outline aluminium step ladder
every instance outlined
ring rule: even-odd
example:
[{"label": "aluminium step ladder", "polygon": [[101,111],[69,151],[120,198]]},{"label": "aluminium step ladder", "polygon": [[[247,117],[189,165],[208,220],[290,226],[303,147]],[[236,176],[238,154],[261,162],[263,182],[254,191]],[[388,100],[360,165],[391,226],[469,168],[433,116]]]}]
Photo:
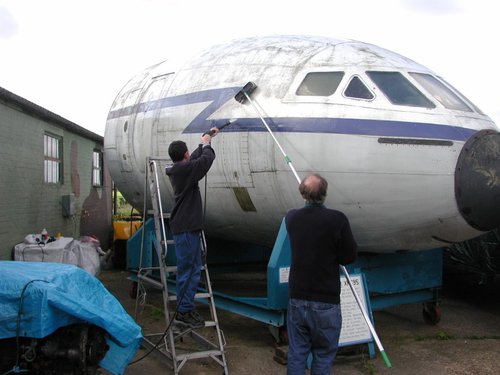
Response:
[{"label": "aluminium step ladder", "polygon": [[[173,240],[168,238],[171,234],[167,230],[165,223],[170,214],[163,213],[158,175],[158,162],[171,159],[147,158],[146,163],[146,179],[144,196],[146,201],[147,193],[147,185],[149,185],[149,192],[153,208],[152,212],[146,210],[146,202],[144,205],[144,224],[147,216],[153,214],[156,243],[155,247],[158,264],[143,266],[143,260],[145,255],[144,242],[144,228],[137,276],[136,321],[138,313],[138,305],[145,302],[147,292],[145,286],[146,284],[162,291],[163,312],[165,323],[165,331],[161,333],[144,334],[142,345],[151,351],[155,351],[169,360],[176,375],[189,360],[204,358],[210,358],[223,368],[223,373],[228,375],[228,370],[224,352],[225,340],[223,333],[219,326],[208,269],[206,263],[206,243],[203,230],[200,237],[202,249],[202,266],[200,282],[204,282],[206,291],[196,293],[195,300],[200,299],[207,300],[211,316],[210,320],[205,321],[205,326],[197,329],[185,328],[181,330],[173,324],[176,311],[169,308],[169,303],[177,300],[177,294],[169,294],[169,285],[174,283],[168,276],[175,274],[178,268],[174,265],[167,265],[167,251],[173,251]],[[192,339],[191,343],[195,344],[196,348],[188,347],[183,343],[189,340],[188,337]],[[207,334],[206,330],[211,331],[211,338]]]}]

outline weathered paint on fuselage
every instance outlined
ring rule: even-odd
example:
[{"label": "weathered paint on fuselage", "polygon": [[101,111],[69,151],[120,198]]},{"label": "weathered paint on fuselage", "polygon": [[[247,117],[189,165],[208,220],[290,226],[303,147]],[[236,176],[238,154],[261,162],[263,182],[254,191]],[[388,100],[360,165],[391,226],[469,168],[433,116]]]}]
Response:
[{"label": "weathered paint on fuselage", "polygon": [[[172,140],[183,139],[191,150],[198,146],[201,133],[232,118],[238,119],[213,139],[217,158],[207,177],[206,232],[212,236],[263,244],[272,245],[281,221],[287,210],[304,204],[298,193],[297,182],[253,107],[235,102],[234,95],[249,81],[255,82],[259,88],[252,94],[277,138],[289,156],[301,177],[311,172],[321,173],[330,183],[326,206],[343,211],[349,218],[361,251],[390,252],[401,250],[422,250],[442,246],[445,241],[461,241],[481,234],[464,220],[457,206],[454,183],[457,160],[464,144],[471,135],[482,129],[497,129],[486,115],[475,112],[452,111],[438,104],[432,109],[392,105],[366,74],[366,70],[399,71],[412,81],[407,72],[435,74],[426,68],[406,58],[375,46],[359,42],[307,37],[270,37],[245,39],[210,49],[184,64],[174,66],[168,61],[152,67],[132,79],[120,92],[110,110],[105,133],[105,148],[109,169],[118,188],[135,207],[142,210],[144,202],[145,157],[168,157],[168,146]],[[367,84],[376,96],[373,100],[355,100],[345,97],[340,89],[329,97],[307,97],[294,94],[307,72],[340,70],[346,73],[339,86],[344,87],[354,75]],[[381,139],[398,139],[451,141],[442,143],[412,144],[384,143]],[[172,202],[171,188],[166,177],[162,176],[163,203],[168,209]],[[204,182],[200,186],[204,197]]]}]

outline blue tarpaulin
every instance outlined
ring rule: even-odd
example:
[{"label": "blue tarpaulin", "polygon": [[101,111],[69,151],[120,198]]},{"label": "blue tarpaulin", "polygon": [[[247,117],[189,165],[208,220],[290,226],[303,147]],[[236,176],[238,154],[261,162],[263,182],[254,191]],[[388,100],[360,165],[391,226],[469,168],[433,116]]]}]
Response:
[{"label": "blue tarpaulin", "polygon": [[[122,374],[125,368],[138,349],[142,338],[141,329],[126,312],[114,296],[109,293],[99,280],[76,266],[65,264],[9,261],[0,261],[0,339],[16,337],[19,320],[19,336],[24,337],[42,338],[67,325],[79,323],[90,323],[102,328],[108,333],[106,339],[110,349],[99,365],[114,374]],[[22,315],[19,310],[21,295],[22,299]]]}]

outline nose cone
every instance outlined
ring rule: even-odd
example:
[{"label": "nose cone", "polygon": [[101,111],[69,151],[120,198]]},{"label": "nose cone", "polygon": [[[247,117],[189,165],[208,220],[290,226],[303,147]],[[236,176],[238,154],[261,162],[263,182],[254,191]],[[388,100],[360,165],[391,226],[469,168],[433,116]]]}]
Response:
[{"label": "nose cone", "polygon": [[465,144],[459,156],[455,173],[455,194],[458,207],[464,219],[474,228],[483,231],[488,231],[500,227],[500,133],[492,130],[481,130],[473,135]]}]

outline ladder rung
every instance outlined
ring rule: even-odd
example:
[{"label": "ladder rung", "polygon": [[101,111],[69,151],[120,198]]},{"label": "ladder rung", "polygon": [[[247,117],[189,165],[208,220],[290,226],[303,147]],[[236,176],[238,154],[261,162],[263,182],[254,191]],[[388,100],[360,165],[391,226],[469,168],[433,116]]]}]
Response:
[{"label": "ladder rung", "polygon": [[[170,213],[163,213],[163,218],[165,219],[169,219],[170,217]],[[154,213],[154,210],[147,210],[147,214],[150,215],[154,215],[155,211]]]},{"label": "ladder rung", "polygon": [[[213,296],[209,293],[196,293],[194,298],[197,299],[207,298],[211,298]],[[169,301],[173,301],[177,300],[177,295],[169,295]]]},{"label": "ladder rung", "polygon": [[157,271],[160,270],[160,267],[154,266],[156,267],[144,267],[140,268],[137,272],[140,274],[141,274],[145,272],[153,271]]},{"label": "ladder rung", "polygon": [[206,351],[202,351],[194,352],[183,354],[178,354],[176,357],[178,362],[185,360],[195,359],[202,358],[217,356],[221,356],[223,354],[222,351],[218,350],[208,350]]},{"label": "ladder rung", "polygon": [[211,320],[205,320],[204,322],[204,326],[199,328],[188,328],[186,329],[190,331],[203,328],[207,327],[211,327],[216,326],[216,322]]},{"label": "ladder rung", "polygon": [[[216,326],[216,322],[214,321],[204,321],[204,326],[199,328],[182,327],[178,327],[181,328],[181,334],[180,332],[177,336],[179,337],[184,335],[188,332],[190,332],[200,329],[208,327],[214,327]],[[158,335],[157,335],[155,336],[160,336]]]},{"label": "ladder rung", "polygon": [[196,293],[194,298],[197,299],[205,298],[209,298],[213,296],[209,293]]},{"label": "ladder rung", "polygon": [[[177,272],[177,266],[165,266],[165,270],[166,272],[175,273]],[[206,266],[202,266],[201,269],[202,271],[206,269]],[[157,267],[156,269],[158,269]]]},{"label": "ladder rung", "polygon": [[163,290],[164,288],[162,283],[156,280],[146,276],[138,274],[137,276],[139,280],[146,282],[155,287],[158,289]]}]

